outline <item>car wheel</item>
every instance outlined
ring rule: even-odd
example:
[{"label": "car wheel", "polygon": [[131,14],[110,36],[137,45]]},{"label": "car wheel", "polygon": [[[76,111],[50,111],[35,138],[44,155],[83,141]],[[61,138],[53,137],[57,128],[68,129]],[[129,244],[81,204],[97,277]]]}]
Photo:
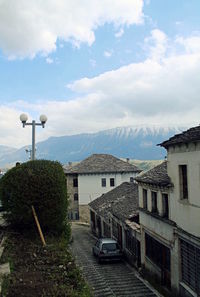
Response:
[{"label": "car wheel", "polygon": [[102,261],[98,256],[98,263],[101,264],[102,262]]}]

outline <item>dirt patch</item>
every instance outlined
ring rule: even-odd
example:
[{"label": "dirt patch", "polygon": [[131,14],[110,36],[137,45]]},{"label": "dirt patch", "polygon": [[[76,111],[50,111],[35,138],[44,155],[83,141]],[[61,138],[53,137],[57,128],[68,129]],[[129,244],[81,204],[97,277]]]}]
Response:
[{"label": "dirt patch", "polygon": [[68,249],[66,241],[62,238],[46,237],[47,246],[43,247],[35,234],[35,238],[27,238],[22,235],[23,234],[7,232],[8,237],[6,243],[5,251],[1,260],[2,263],[9,262],[11,269],[11,274],[3,281],[3,296],[12,297],[39,297],[41,296],[46,297],[50,296],[52,297],[57,296],[84,297],[91,296],[89,289],[82,277]]}]

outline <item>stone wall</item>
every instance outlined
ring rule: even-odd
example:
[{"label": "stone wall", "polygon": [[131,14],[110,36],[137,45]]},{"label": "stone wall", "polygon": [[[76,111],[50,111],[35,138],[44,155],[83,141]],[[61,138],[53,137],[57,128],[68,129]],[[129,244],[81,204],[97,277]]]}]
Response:
[{"label": "stone wall", "polygon": [[89,206],[87,205],[79,205],[79,219],[81,222],[90,223],[90,215]]}]

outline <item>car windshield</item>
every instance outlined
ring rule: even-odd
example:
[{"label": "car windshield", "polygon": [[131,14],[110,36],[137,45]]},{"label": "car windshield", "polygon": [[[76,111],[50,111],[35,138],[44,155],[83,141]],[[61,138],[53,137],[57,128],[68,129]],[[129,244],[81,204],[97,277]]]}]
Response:
[{"label": "car windshield", "polygon": [[113,251],[117,249],[117,247],[116,243],[106,243],[102,245],[102,249],[105,250],[109,251]]}]

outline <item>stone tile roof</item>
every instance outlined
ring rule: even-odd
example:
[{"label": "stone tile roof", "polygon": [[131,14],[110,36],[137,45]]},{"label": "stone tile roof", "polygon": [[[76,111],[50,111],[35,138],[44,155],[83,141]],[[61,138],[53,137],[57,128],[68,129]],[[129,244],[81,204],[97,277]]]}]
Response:
[{"label": "stone tile roof", "polygon": [[111,173],[120,172],[118,173],[127,172],[141,172],[141,170],[137,167],[127,162],[121,160],[111,155],[107,154],[94,154],[92,155],[81,162],[74,166],[69,167],[69,166],[64,167],[64,172],[67,174],[73,174],[78,173],[76,174],[93,173]]},{"label": "stone tile roof", "polygon": [[124,221],[129,218],[138,213],[138,185],[135,183],[125,182],[120,185],[112,190],[90,202],[89,205],[97,214],[103,217],[108,223],[109,217],[110,212],[121,220]]},{"label": "stone tile roof", "polygon": [[167,173],[167,161],[164,161],[164,162],[146,172],[137,177],[136,176],[136,181],[153,185],[160,186],[168,187],[172,186],[172,184],[170,178]]},{"label": "stone tile roof", "polygon": [[182,133],[174,135],[174,136],[163,142],[159,144],[158,145],[162,146],[166,148],[167,148],[172,145],[178,144],[182,144],[192,142],[200,141],[200,126],[196,126],[198,127],[194,127],[182,132]]}]

